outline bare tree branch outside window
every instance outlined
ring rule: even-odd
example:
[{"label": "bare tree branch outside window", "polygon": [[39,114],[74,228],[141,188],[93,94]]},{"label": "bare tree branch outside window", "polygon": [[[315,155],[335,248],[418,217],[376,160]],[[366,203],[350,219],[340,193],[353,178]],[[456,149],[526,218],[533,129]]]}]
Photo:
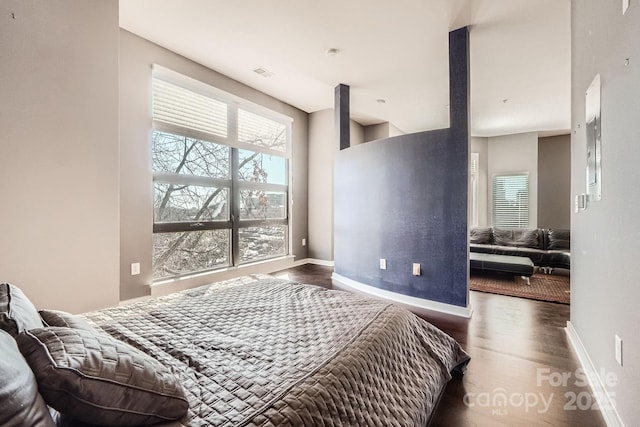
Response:
[{"label": "bare tree branch outside window", "polygon": [[[179,275],[189,272],[206,270],[230,264],[231,233],[228,228],[202,231],[186,231],[154,234],[154,279]],[[154,130],[152,137],[153,149],[153,171],[178,176],[191,176],[227,180],[231,178],[231,147],[184,136]],[[172,223],[230,221],[231,188],[227,187],[215,187],[206,185],[180,184],[155,180],[154,185],[154,223]],[[286,253],[284,225],[266,225],[258,227],[248,227],[240,229],[240,263]],[[286,192],[275,192],[252,188],[239,190],[240,220],[286,219]],[[286,185],[286,158],[247,150],[240,150],[240,158],[237,178],[239,182],[270,183],[269,171],[277,171],[276,183]],[[253,140],[243,141],[260,146],[268,145],[265,141],[286,143],[286,128],[277,128],[277,133],[270,135],[261,135]]]}]

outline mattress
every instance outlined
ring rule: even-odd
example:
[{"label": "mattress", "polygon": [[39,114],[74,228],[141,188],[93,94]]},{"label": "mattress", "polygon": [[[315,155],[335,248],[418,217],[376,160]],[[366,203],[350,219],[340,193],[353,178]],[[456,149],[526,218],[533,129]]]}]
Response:
[{"label": "mattress", "polygon": [[451,377],[451,372],[464,366],[470,359],[455,341],[437,328],[404,309],[385,302],[345,292],[264,276],[247,276],[144,301],[90,313],[84,315],[109,334],[138,348],[170,367],[183,385],[190,404],[189,412],[181,422],[186,426],[420,426],[426,425],[442,390]]}]

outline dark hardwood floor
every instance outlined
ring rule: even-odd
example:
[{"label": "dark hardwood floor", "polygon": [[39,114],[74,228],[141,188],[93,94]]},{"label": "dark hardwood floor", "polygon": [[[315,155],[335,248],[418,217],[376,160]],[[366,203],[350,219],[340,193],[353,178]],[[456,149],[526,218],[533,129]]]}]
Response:
[{"label": "dark hardwood floor", "polygon": [[[569,317],[569,306],[566,305],[470,291],[470,298],[474,311],[471,320],[437,313],[422,317],[447,333],[458,341],[471,357],[471,361],[464,375],[456,375],[445,389],[431,425],[440,427],[487,426],[605,426],[601,414],[595,407],[595,400],[568,341],[564,328]],[[331,288],[331,267],[305,265],[273,274],[287,276],[292,280]]]}]

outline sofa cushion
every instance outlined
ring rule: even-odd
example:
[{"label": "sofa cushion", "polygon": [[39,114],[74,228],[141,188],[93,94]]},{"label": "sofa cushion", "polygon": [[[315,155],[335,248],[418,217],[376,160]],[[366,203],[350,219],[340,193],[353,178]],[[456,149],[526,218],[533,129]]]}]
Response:
[{"label": "sofa cushion", "polygon": [[513,238],[514,240],[513,245],[517,247],[524,247],[536,249],[542,249],[543,245],[542,239],[540,239],[540,233],[538,229],[531,230],[513,230]]},{"label": "sofa cushion", "polygon": [[21,332],[29,329],[43,327],[41,318],[34,306],[19,288],[11,284],[4,283],[0,285],[0,329],[5,330],[15,338]]},{"label": "sofa cushion", "polygon": [[0,425],[7,427],[33,426],[40,427],[54,427],[55,425],[49,413],[49,409],[38,391],[38,386],[33,373],[19,350],[14,338],[5,331],[0,329]]},{"label": "sofa cushion", "polygon": [[493,240],[495,245],[505,246],[509,246],[513,244],[513,230],[509,229],[493,228]]},{"label": "sofa cushion", "polygon": [[547,248],[551,250],[570,250],[570,230],[562,229],[549,229],[547,235],[548,243]]},{"label": "sofa cushion", "polygon": [[99,424],[108,426],[147,425],[181,418],[188,411],[188,404],[181,386],[173,373],[156,360],[139,350],[104,333],[60,327],[45,327],[21,333],[17,340],[21,350],[35,374],[42,395],[48,404],[63,413],[89,424],[99,419]]},{"label": "sofa cushion", "polygon": [[492,244],[492,232],[491,228],[472,228],[470,231],[470,243],[477,244]]}]

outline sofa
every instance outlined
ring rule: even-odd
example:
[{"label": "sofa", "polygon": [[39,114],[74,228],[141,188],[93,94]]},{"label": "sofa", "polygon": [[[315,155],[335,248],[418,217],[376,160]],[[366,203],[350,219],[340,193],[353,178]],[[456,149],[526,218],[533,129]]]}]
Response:
[{"label": "sofa", "polygon": [[554,268],[570,269],[570,231],[565,229],[519,229],[487,228],[476,227],[470,230],[470,252],[529,257],[535,266],[549,272]]}]

